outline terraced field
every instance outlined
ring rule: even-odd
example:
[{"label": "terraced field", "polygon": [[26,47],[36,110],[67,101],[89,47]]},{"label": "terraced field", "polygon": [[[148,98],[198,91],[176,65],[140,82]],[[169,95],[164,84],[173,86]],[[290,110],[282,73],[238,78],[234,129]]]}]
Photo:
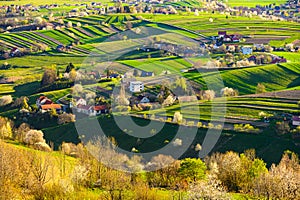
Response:
[{"label": "terraced field", "polygon": [[274,4],[278,5],[283,4],[287,1],[285,0],[246,0],[242,1],[238,0],[229,0],[225,1],[225,2],[232,7],[237,6],[256,7],[254,6],[259,5],[265,5]]},{"label": "terraced field", "polygon": [[[247,35],[251,35],[280,36],[290,36],[288,37],[295,35],[298,39],[300,24],[293,22],[281,22],[279,23],[275,21],[262,19],[255,16],[251,18],[238,16],[229,16],[227,19],[225,15],[218,14],[204,13],[200,13],[199,17],[191,14],[170,16],[151,15],[147,14],[141,15],[145,18],[155,22],[161,22],[195,31],[203,34],[207,36],[217,35],[218,31],[224,30],[230,33],[237,33]],[[213,22],[208,21],[212,17]]]},{"label": "terraced field", "polygon": [[209,102],[205,101],[200,101],[196,103],[182,103],[179,105],[174,105],[169,107],[143,112],[138,113],[141,114],[147,114],[154,115],[159,118],[159,116],[166,117],[173,117],[176,111],[180,111],[183,116],[187,121],[192,120],[199,121],[211,121],[216,124],[225,117],[225,122],[230,124],[239,123],[248,123],[259,126],[263,126],[263,123],[258,123],[260,120],[259,114],[261,111],[272,114],[277,113],[285,112],[292,113],[299,113],[297,102],[298,101],[294,99],[284,98],[264,97],[266,98],[254,97],[238,97],[226,99],[222,98],[218,98],[213,101]]}]

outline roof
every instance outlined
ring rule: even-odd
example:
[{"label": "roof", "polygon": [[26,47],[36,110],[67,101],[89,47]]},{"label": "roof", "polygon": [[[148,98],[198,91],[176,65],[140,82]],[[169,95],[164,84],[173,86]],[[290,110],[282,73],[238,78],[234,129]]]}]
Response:
[{"label": "roof", "polygon": [[292,120],[295,121],[296,121],[300,122],[300,116],[293,116]]},{"label": "roof", "polygon": [[143,84],[143,82],[139,81],[131,81],[130,84]]},{"label": "roof", "polygon": [[76,107],[84,110],[88,110],[92,107],[88,105],[84,105],[80,104]]},{"label": "roof", "polygon": [[105,110],[108,108],[104,105],[99,105],[101,106],[94,106],[94,110],[97,111]]},{"label": "roof", "polygon": [[48,97],[44,96],[41,96],[37,99],[41,101],[42,100]]},{"label": "roof", "polygon": [[57,104],[45,104],[47,105],[43,105],[40,107],[44,110],[55,109],[61,109],[61,105]]}]

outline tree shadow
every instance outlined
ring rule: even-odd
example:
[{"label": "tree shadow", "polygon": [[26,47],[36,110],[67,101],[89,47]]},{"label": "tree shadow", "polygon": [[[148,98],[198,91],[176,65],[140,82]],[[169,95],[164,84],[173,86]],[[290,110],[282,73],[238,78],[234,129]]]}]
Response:
[{"label": "tree shadow", "polygon": [[35,93],[36,93],[37,90],[40,86],[40,82],[38,81],[33,81],[35,82],[25,83],[27,84],[18,85],[14,87],[15,92],[15,96],[18,97],[25,96],[29,96]]}]

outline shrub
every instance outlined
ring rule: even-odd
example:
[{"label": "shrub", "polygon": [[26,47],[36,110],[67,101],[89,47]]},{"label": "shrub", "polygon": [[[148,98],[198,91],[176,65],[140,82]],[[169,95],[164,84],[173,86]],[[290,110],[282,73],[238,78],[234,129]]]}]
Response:
[{"label": "shrub", "polygon": [[27,132],[25,136],[24,141],[26,144],[33,145],[36,143],[45,143],[45,141],[43,137],[44,135],[42,131],[38,130],[31,130]]},{"label": "shrub", "polygon": [[266,92],[266,88],[265,87],[262,83],[258,83],[256,90],[256,94],[263,93],[265,93]]},{"label": "shrub", "polygon": [[182,122],[183,118],[182,114],[179,112],[177,111],[174,113],[173,122],[176,123],[180,124]]},{"label": "shrub", "polygon": [[195,124],[195,122],[193,121],[188,121],[187,124],[187,126],[194,126]]},{"label": "shrub", "polygon": [[259,130],[258,128],[254,128],[252,125],[248,124],[234,124],[234,130],[240,132],[256,133],[260,131]]},{"label": "shrub", "polygon": [[230,88],[226,87],[222,89],[221,88],[220,94],[221,92],[221,96],[229,97],[232,96],[237,96],[238,95],[238,91],[233,89],[234,88]]},{"label": "shrub", "polygon": [[2,117],[0,117],[0,134],[1,138],[13,138],[12,123],[9,119]]},{"label": "shrub", "polygon": [[206,100],[210,101],[213,100],[215,97],[215,92],[212,90],[206,90],[205,92],[204,90],[203,99]]},{"label": "shrub", "polygon": [[202,122],[198,122],[197,125],[198,129],[199,128],[203,126]]},{"label": "shrub", "polygon": [[12,103],[13,101],[12,96],[10,95],[5,95],[6,96],[2,96],[0,99],[0,106],[5,106]]},{"label": "shrub", "polygon": [[75,119],[75,115],[74,115],[70,113],[71,114],[65,113],[58,115],[58,124],[63,124],[73,122],[77,121]]},{"label": "shrub", "polygon": [[178,146],[182,146],[182,140],[178,138],[176,138],[173,143],[173,146],[178,147]]},{"label": "shrub", "polygon": [[33,147],[34,149],[47,152],[53,151],[52,150],[49,145],[44,142],[38,142],[34,144]]}]

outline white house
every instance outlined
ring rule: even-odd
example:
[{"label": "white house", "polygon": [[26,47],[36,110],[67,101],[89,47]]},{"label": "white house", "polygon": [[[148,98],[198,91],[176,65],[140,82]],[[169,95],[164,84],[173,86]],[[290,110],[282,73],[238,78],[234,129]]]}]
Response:
[{"label": "white house", "polygon": [[252,47],[248,46],[243,46],[242,49],[241,48],[243,54],[246,55],[250,55],[254,52],[253,51]]},{"label": "white house", "polygon": [[144,90],[144,86],[143,82],[139,81],[133,81],[131,82],[130,83],[129,88],[130,92],[140,92]]},{"label": "white house", "polygon": [[75,105],[76,106],[81,105],[85,105],[83,106],[87,105],[87,104],[86,100],[80,97],[73,97],[73,98]]}]

